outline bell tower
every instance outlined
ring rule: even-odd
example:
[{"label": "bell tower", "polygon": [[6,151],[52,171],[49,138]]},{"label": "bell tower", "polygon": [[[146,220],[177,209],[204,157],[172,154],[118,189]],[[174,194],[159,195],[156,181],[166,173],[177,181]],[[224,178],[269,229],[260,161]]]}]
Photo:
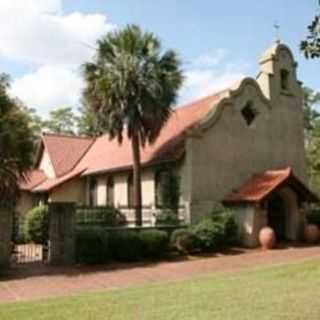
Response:
[{"label": "bell tower", "polygon": [[257,81],[266,97],[271,100],[271,103],[278,103],[284,97],[289,97],[299,99],[302,105],[302,93],[301,86],[298,80],[296,71],[297,67],[297,64],[290,49],[285,45],[277,41],[273,46],[264,52],[259,62],[260,66],[260,71],[257,77]]}]

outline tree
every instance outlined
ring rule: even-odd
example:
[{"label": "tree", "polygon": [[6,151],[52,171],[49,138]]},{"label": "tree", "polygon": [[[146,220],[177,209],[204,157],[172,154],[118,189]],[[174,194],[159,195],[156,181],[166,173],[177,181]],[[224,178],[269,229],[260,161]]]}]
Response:
[{"label": "tree", "polygon": [[34,146],[35,138],[31,129],[28,116],[14,99],[10,98],[8,94],[9,84],[9,79],[7,75],[2,74],[0,77],[0,205],[8,205],[13,206],[18,198],[19,194],[19,189],[18,184],[20,179],[25,179],[25,174],[31,167],[33,163]]},{"label": "tree", "polygon": [[79,109],[80,115],[77,119],[77,131],[79,135],[83,135],[93,137],[99,135],[100,133],[97,127],[97,123],[96,114],[90,110],[90,107],[86,104],[85,104],[80,108]]},{"label": "tree", "polygon": [[109,33],[97,43],[97,52],[93,62],[87,63],[83,66],[86,85],[84,92],[84,97],[91,109],[97,116],[97,125],[100,130],[109,133],[110,139],[117,138],[121,144],[124,133],[131,142],[133,162],[134,205],[137,225],[142,225],[142,218],[141,205],[142,201],[141,188],[141,167],[140,152],[146,143],[154,143],[158,136],[163,126],[169,118],[183,79],[179,60],[176,53],[171,50],[162,52],[161,43],[153,33],[143,32],[137,25],[128,25],[124,29]]},{"label": "tree", "polygon": [[303,87],[304,99],[304,125],[305,131],[306,145],[307,145],[311,142],[312,136],[319,119],[320,119],[320,113],[315,108],[320,106],[320,92],[316,92],[312,89],[307,87]]},{"label": "tree", "polygon": [[314,19],[310,25],[308,27],[308,31],[309,33],[305,40],[301,41],[300,45],[300,49],[304,52],[306,58],[319,58],[320,56],[320,15],[316,15]]},{"label": "tree", "polygon": [[304,95],[304,117],[305,139],[306,152],[307,168],[307,172],[310,184],[315,190],[320,191],[320,113],[316,110],[320,105],[320,93],[313,90],[307,87],[303,87]]},{"label": "tree", "polygon": [[30,108],[21,103],[20,106],[23,111],[27,116],[29,120],[29,125],[35,136],[36,135],[38,137],[41,135],[44,124],[44,122],[40,116],[39,116],[34,108]]},{"label": "tree", "polygon": [[58,108],[50,112],[49,116],[49,120],[43,121],[43,126],[44,130],[48,131],[51,133],[67,134],[74,135],[75,133],[75,126],[77,119],[77,118],[74,114],[71,107],[66,107],[62,108]]}]

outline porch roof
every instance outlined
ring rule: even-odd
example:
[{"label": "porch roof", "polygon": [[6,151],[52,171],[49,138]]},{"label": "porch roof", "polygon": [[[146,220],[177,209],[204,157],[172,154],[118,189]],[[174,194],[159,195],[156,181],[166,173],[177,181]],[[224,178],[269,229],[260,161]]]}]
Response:
[{"label": "porch roof", "polygon": [[292,168],[288,167],[287,168],[278,170],[271,170],[265,171],[259,174],[255,175],[247,181],[238,189],[234,191],[223,199],[224,204],[243,203],[253,203],[260,202],[264,200],[273,192],[277,189],[285,185],[289,186],[301,196],[303,200],[310,202],[319,202],[319,197],[309,190],[307,186],[298,179],[294,174]]},{"label": "porch roof", "polygon": [[24,178],[19,181],[19,187],[21,191],[31,191],[36,187],[45,181],[46,181],[47,178],[45,174],[42,170],[34,170],[27,172],[24,176]]}]

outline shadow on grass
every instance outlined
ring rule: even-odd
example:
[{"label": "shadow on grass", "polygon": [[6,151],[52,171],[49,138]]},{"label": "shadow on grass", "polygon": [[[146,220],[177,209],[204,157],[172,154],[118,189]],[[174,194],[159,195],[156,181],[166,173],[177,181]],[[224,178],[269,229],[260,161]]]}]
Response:
[{"label": "shadow on grass", "polygon": [[112,262],[100,265],[72,265],[54,266],[39,262],[34,262],[19,264],[14,264],[7,270],[0,273],[0,281],[9,281],[25,279],[35,277],[52,276],[61,275],[69,277],[78,277],[79,275],[104,273],[108,272],[146,268],[151,268],[163,264],[180,263],[202,259],[208,259],[214,257],[227,256],[231,256],[243,254],[249,251],[248,249],[240,248],[230,248],[226,250],[218,253],[208,253],[204,254],[196,253],[192,255],[183,255],[173,254],[161,260],[145,260],[141,262]]},{"label": "shadow on grass", "polygon": [[[183,255],[174,254],[161,260],[153,260],[138,262],[112,262],[101,265],[97,265],[87,266],[89,265],[54,266],[39,262],[13,265],[9,270],[3,271],[0,275],[0,281],[9,281],[25,279],[34,277],[53,276],[61,275],[68,277],[77,277],[81,275],[92,274],[106,273],[110,272],[131,270],[135,269],[150,268],[164,264],[175,263],[173,264],[189,262],[202,259],[216,258],[229,256],[244,255],[253,252],[259,252],[261,249],[233,248],[228,249],[217,253],[208,253],[204,254],[196,253],[192,255]],[[304,243],[283,242],[277,246],[274,250],[285,250],[291,248],[303,248],[311,246]]]}]

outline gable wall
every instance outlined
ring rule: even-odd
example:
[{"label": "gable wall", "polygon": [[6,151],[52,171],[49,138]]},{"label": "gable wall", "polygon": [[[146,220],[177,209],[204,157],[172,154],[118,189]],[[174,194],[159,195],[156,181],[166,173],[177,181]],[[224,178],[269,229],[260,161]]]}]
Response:
[{"label": "gable wall", "polygon": [[77,178],[72,180],[71,180],[53,190],[50,194],[49,197],[49,201],[52,202],[74,202],[78,204],[79,205],[84,205],[85,203],[85,184],[84,179]]},{"label": "gable wall", "polygon": [[[256,86],[249,83],[244,88],[240,94],[234,98],[233,102],[225,105],[219,119],[199,136],[189,138],[187,151],[190,165],[189,169],[191,178],[191,204],[198,206],[199,210],[208,210],[216,202],[220,201],[235,188],[239,187],[254,174],[270,169],[282,168],[291,166],[298,177],[305,181],[305,157],[303,141],[303,119],[302,108],[297,98],[293,96],[281,96],[270,108],[266,102],[261,96]],[[249,99],[253,102],[255,107],[259,113],[252,125],[248,127],[241,114],[241,110]],[[206,203],[205,207],[200,205]]]},{"label": "gable wall", "polygon": [[49,154],[46,149],[44,149],[39,165],[39,169],[44,171],[46,175],[50,178],[54,178],[56,177],[53,166],[50,159]]}]

